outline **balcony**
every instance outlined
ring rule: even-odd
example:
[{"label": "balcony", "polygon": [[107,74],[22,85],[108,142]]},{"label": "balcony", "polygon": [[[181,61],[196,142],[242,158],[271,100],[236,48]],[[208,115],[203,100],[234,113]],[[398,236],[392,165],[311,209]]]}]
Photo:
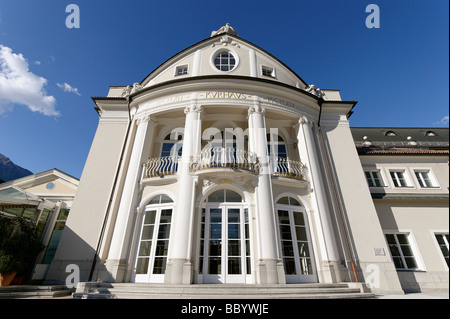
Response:
[{"label": "balcony", "polygon": [[[190,171],[196,173],[200,172],[205,173],[209,170],[214,169],[230,169],[235,172],[249,172],[258,175],[262,172],[262,164],[253,152],[232,148],[216,147],[214,148],[206,148],[199,154],[193,157],[190,166]],[[308,179],[308,170],[305,164],[301,162],[275,156],[270,156],[268,164],[270,174],[275,177],[297,180],[306,182]],[[179,165],[181,160],[181,156],[170,156],[166,157],[151,158],[144,164],[143,179],[168,176],[173,175],[177,175]]]},{"label": "balcony", "polygon": [[251,172],[259,175],[260,167],[257,156],[254,153],[247,151],[230,147],[214,147],[212,148],[205,148],[199,155],[195,156],[191,164],[191,171],[195,172],[207,169],[216,168],[229,168],[235,170],[241,170]]},{"label": "balcony", "polygon": [[166,157],[152,158],[147,161],[144,166],[143,178],[161,177],[169,175],[176,175],[178,168],[178,163],[181,158],[180,156],[168,156]]}]

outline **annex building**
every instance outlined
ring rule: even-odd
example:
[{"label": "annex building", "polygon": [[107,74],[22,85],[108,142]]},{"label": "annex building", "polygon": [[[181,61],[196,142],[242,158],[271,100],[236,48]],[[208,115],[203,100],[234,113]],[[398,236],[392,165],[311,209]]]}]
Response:
[{"label": "annex building", "polygon": [[98,128],[57,250],[44,281],[49,283],[64,282],[67,276],[66,265],[77,264],[81,271],[81,281],[138,282],[173,284],[265,284],[367,282],[376,291],[400,293],[404,290],[448,289],[449,207],[448,129],[392,128],[350,128],[349,118],[357,102],[342,100],[338,90],[321,90],[306,82],[282,62],[258,46],[241,38],[229,24],[207,38],[185,49],[167,60],[140,82],[132,86],[110,87],[107,97],[93,97],[99,117]]}]

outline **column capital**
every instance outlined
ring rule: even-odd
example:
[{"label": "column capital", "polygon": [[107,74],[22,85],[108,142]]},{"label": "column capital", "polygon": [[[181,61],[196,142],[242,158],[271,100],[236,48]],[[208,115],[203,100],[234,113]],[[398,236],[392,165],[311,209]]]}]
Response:
[{"label": "column capital", "polygon": [[306,125],[312,127],[313,127],[314,124],[312,120],[311,120],[305,116],[301,116],[298,121],[299,124],[302,125]]},{"label": "column capital", "polygon": [[185,115],[186,114],[193,112],[203,113],[203,111],[204,111],[202,106],[198,104],[192,104],[194,105],[187,106],[184,111]]},{"label": "column capital", "polygon": [[261,107],[258,103],[257,105],[251,106],[248,110],[248,115],[250,115],[254,113],[265,115],[266,111],[265,108]]},{"label": "column capital", "polygon": [[138,126],[144,123],[150,122],[150,123],[154,125],[157,124],[157,123],[150,114],[146,113],[142,114],[137,114],[135,117],[136,122]]}]

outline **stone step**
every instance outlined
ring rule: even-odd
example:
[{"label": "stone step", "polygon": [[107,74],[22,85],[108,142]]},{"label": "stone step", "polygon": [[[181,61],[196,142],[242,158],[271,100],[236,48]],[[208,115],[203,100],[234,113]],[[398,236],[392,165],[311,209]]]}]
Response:
[{"label": "stone step", "polygon": [[73,299],[166,299],[227,299],[231,298],[236,299],[268,299],[272,298],[281,299],[338,298],[364,298],[373,297],[374,295],[367,292],[363,285],[351,284],[351,288],[348,283],[330,284],[309,284],[265,285],[244,285],[240,284],[224,285],[170,285],[154,284],[120,283],[80,283],[76,291],[73,295]]},{"label": "stone step", "polygon": [[13,286],[0,287],[0,299],[17,299],[52,298],[58,298],[71,296],[72,291],[68,289],[63,285],[53,285],[49,286],[33,285],[19,285]]}]

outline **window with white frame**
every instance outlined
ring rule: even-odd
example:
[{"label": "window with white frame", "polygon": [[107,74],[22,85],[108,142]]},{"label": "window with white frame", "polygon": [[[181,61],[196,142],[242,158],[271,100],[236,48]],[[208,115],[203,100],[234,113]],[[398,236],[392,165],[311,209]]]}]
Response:
[{"label": "window with white frame", "polygon": [[188,73],[188,65],[184,65],[182,66],[178,66],[176,69],[176,71],[175,75],[183,75]]},{"label": "window with white frame", "polygon": [[409,240],[409,234],[405,233],[391,233],[386,235],[386,237],[388,244],[396,269],[401,270],[414,270],[418,268],[418,264],[414,255],[412,247]]},{"label": "window with white frame", "polygon": [[395,187],[407,187],[409,186],[408,183],[404,170],[396,170],[394,171],[390,171],[390,175],[394,184]]},{"label": "window with white frame", "polygon": [[436,232],[435,237],[438,243],[439,247],[446,262],[448,267],[449,267],[449,234],[447,233],[437,233]]},{"label": "window with white frame", "polygon": [[376,170],[373,170],[369,171],[365,171],[365,174],[367,182],[369,187],[383,187],[384,185],[380,172],[381,171]]},{"label": "window with white frame", "polygon": [[271,67],[263,66],[262,67],[262,75],[265,76],[275,77],[275,69]]},{"label": "window with white frame", "polygon": [[414,171],[415,175],[420,186],[420,187],[425,188],[427,188],[436,187],[430,175],[430,172],[428,171]]}]

